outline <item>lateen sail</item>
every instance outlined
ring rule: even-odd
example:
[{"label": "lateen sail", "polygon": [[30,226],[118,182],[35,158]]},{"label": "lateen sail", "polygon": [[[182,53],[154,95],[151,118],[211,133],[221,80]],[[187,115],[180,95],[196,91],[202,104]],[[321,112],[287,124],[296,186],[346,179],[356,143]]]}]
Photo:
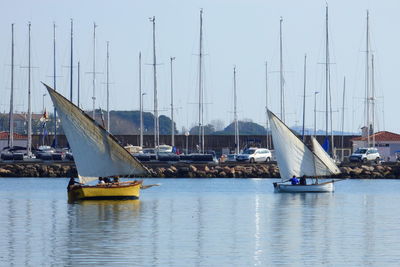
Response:
[{"label": "lateen sail", "polygon": [[[327,173],[324,175],[337,174],[341,173],[339,169],[332,159],[321,146],[317,140],[313,137],[311,137],[313,151],[316,155],[316,156],[322,160],[323,164],[322,166],[317,166],[316,164],[316,172],[319,173]],[[326,172],[328,168],[329,172]]]},{"label": "lateen sail", "polygon": [[48,86],[44,84],[45,85],[61,119],[64,131],[73,153],[80,181],[86,183],[91,180],[101,177],[127,175],[142,175],[147,173],[147,169],[142,164],[120,145],[114,137],[76,106],[54,90]]},{"label": "lateen sail", "polygon": [[[317,154],[312,151],[275,115],[270,111],[268,110],[269,121],[271,125],[271,129],[276,156],[282,179],[287,179],[295,175],[299,177],[304,175],[309,177],[322,176],[337,174],[337,172],[332,171],[333,169],[326,157],[320,157],[321,154],[318,150]],[[334,164],[331,159],[330,160],[331,163]]]}]

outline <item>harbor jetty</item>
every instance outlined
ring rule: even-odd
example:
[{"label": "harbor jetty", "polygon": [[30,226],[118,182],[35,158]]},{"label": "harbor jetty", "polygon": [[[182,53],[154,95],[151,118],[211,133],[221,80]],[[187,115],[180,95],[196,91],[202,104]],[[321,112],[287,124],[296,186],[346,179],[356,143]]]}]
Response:
[{"label": "harbor jetty", "polygon": [[[274,163],[266,163],[252,164],[240,163],[218,164],[204,164],[178,163],[174,164],[150,162],[145,164],[150,173],[149,177],[160,178],[280,178],[279,167]],[[77,172],[74,162],[24,162],[0,162],[0,177],[77,177]],[[394,163],[390,164],[373,165],[359,164],[349,164],[339,167],[342,173],[334,178],[375,179],[400,179],[400,164]]]}]

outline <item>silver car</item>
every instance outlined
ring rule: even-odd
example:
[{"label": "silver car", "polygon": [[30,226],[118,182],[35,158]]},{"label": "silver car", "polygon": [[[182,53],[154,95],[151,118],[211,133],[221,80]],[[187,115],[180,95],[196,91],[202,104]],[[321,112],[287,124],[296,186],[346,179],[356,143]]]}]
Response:
[{"label": "silver car", "polygon": [[267,162],[271,161],[272,157],[271,151],[265,148],[247,148],[249,149],[244,150],[242,154],[238,154],[236,158],[237,161],[248,162],[252,163],[259,162]]}]

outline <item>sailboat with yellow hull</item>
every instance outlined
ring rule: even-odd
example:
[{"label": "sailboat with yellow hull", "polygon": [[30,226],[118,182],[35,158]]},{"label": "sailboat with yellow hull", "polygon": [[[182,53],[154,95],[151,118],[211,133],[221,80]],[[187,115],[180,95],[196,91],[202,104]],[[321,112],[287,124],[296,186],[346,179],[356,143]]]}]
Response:
[{"label": "sailboat with yellow hull", "polygon": [[87,184],[102,177],[121,177],[144,176],[148,174],[148,169],[119,144],[116,138],[78,107],[44,83],[46,87],[62,122],[63,129],[73,153],[79,179],[79,185],[71,185],[68,189],[68,196],[70,200],[97,199],[135,199],[139,198],[141,188],[143,188],[142,181],[134,181],[107,183],[92,185]]},{"label": "sailboat with yellow hull", "polygon": [[94,200],[101,199],[99,200],[110,199],[138,199],[140,195],[140,190],[142,185],[142,181],[132,181],[130,182],[122,182],[116,183],[100,184],[95,186],[83,185],[74,185],[68,192],[68,198],[72,200],[90,200],[90,199]]}]

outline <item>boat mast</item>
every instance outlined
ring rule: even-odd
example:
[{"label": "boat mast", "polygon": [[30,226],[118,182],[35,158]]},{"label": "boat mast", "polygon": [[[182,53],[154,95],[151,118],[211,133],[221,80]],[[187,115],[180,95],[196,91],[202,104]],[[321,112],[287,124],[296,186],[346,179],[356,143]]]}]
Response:
[{"label": "boat mast", "polygon": [[28,135],[27,152],[27,156],[30,157],[32,156],[31,150],[32,142],[32,124],[31,103],[31,24],[29,21],[28,26]]},{"label": "boat mast", "polygon": [[92,99],[93,103],[93,108],[92,117],[94,121],[95,119],[95,114],[96,116],[95,107],[95,103],[96,99],[95,94],[95,90],[96,72],[96,28],[97,26],[95,22],[93,24],[93,77],[92,81],[93,93]]},{"label": "boat mast", "polygon": [[80,61],[78,61],[77,68],[77,73],[78,71],[77,76],[77,106],[80,107]]},{"label": "boat mast", "polygon": [[11,86],[10,103],[9,122],[9,136],[8,145],[11,149],[14,145],[14,119],[13,115],[14,111],[13,107],[14,103],[14,53],[14,24],[11,24],[11,31],[12,35],[11,42]]},{"label": "boat mast", "polygon": [[106,72],[106,82],[107,100],[107,131],[110,132],[110,118],[109,101],[109,41],[107,41],[107,55]]},{"label": "boat mast", "polygon": [[330,95],[329,86],[330,81],[329,64],[330,64],[329,59],[329,32],[328,9],[328,5],[326,5],[326,22],[325,26],[326,34],[326,38],[325,59],[325,92],[326,90],[325,97],[325,122],[326,126],[325,131],[325,141],[328,145],[328,149],[327,153],[331,155],[332,155],[331,151],[332,151],[330,146],[329,143],[328,135],[329,131],[329,113],[328,109],[329,105],[329,93]]},{"label": "boat mast", "polygon": [[370,90],[369,65],[370,50],[369,35],[369,12],[367,9],[367,14],[366,21],[367,19],[366,38],[366,67],[365,74],[366,72],[365,81],[366,86],[365,90],[366,104],[365,110],[366,108],[366,116],[367,136],[367,147],[370,147],[371,144],[370,139]]},{"label": "boat mast", "polygon": [[154,145],[157,152],[158,152],[159,142],[159,126],[158,109],[157,88],[157,84],[156,67],[157,65],[156,60],[156,56],[155,35],[155,17],[154,15],[151,19],[150,17],[150,22],[152,22],[153,28],[153,78],[154,98]]},{"label": "boat mast", "polygon": [[141,78],[142,74],[141,76],[141,52],[139,52],[139,100],[140,118],[140,147],[143,147],[143,101],[142,103],[143,98],[142,93]]},{"label": "boat mast", "polygon": [[266,89],[265,87],[266,93],[266,104],[265,108],[266,112],[266,144],[267,148],[270,148],[270,137],[269,126],[268,109],[268,63],[266,60],[265,65],[265,81]]},{"label": "boat mast", "polygon": [[302,139],[304,143],[305,141],[305,108],[306,88],[306,68],[307,56],[305,53],[304,60],[304,81],[303,98],[303,116],[302,133]]},{"label": "boat mast", "polygon": [[204,120],[204,109],[203,98],[204,96],[202,78],[202,71],[203,65],[202,67],[203,51],[203,30],[202,26],[203,22],[203,9],[200,9],[200,29],[199,50],[199,75],[198,79],[199,85],[199,128],[198,126],[199,134],[199,141],[200,153],[204,153],[204,124],[203,126]]},{"label": "boat mast", "polygon": [[70,101],[73,102],[73,19],[71,19],[71,27],[70,32],[71,30],[70,45],[70,80]]},{"label": "boat mast", "polygon": [[237,112],[237,99],[236,80],[236,67],[234,67],[233,72],[234,84],[233,82],[234,94],[234,116],[235,134],[235,153],[237,156],[240,152],[239,135],[239,133],[238,117]]},{"label": "boat mast", "polygon": [[345,115],[344,117],[345,103],[345,99],[346,81],[346,77],[344,77],[343,84],[343,91],[342,108],[342,120],[341,131],[342,135],[341,138],[341,147],[342,149],[341,158],[342,163],[344,159],[344,125],[344,121]]},{"label": "boat mast", "polygon": [[281,119],[285,124],[285,114],[284,95],[284,86],[283,67],[283,48],[282,31],[282,27],[283,19],[281,16],[280,21],[280,107],[281,115]]},{"label": "boat mast", "polygon": [[171,76],[170,80],[171,90],[171,146],[174,147],[175,145],[175,140],[174,123],[174,110],[173,93],[173,60],[175,60],[175,57],[170,57],[170,68]]},{"label": "boat mast", "polygon": [[370,99],[371,103],[371,125],[372,143],[372,147],[375,147],[375,137],[374,133],[375,129],[375,80],[374,61],[374,54],[372,54],[371,57],[371,66],[372,70],[371,77],[371,95]]},{"label": "boat mast", "polygon": [[[55,91],[56,89],[56,26],[54,22],[53,24],[53,87]],[[54,108],[54,146],[55,148],[58,146],[57,131],[57,111],[55,105]]]}]

